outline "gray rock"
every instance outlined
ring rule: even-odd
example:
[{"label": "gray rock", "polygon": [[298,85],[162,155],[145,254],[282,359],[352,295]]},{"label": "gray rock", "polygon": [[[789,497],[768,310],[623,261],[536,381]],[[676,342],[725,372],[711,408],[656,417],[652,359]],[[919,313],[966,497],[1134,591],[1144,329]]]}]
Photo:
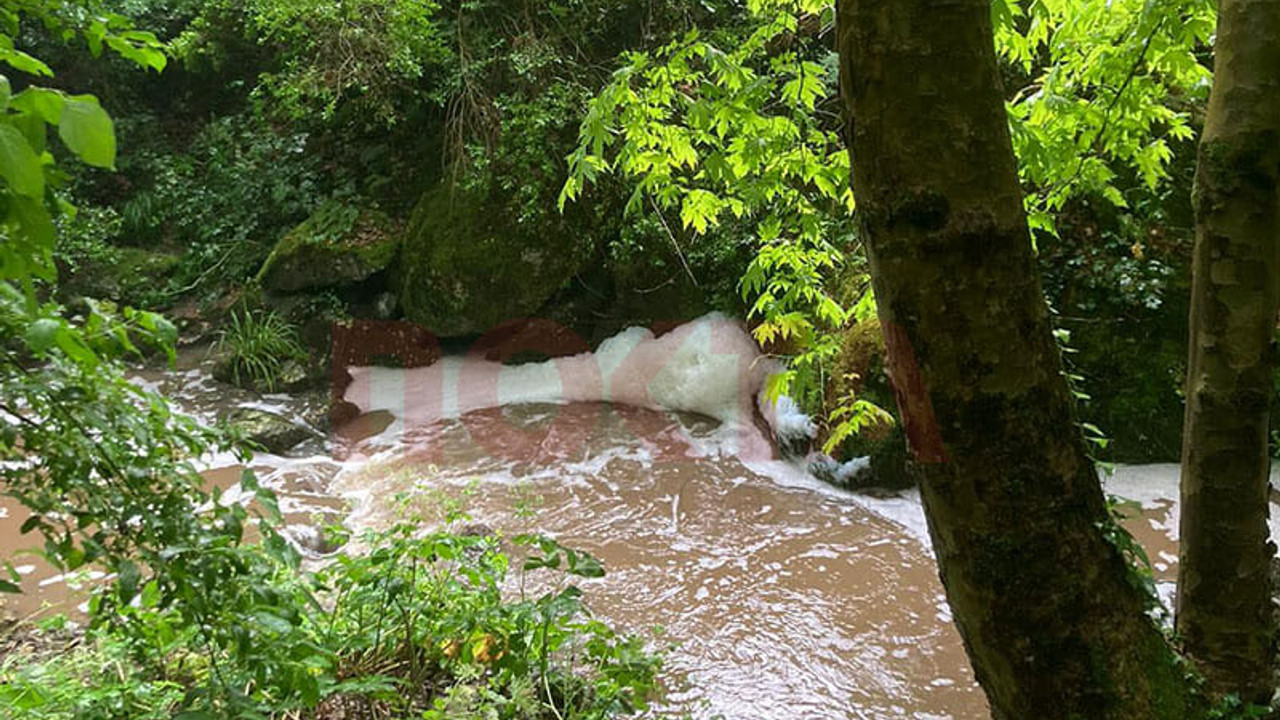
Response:
[{"label": "gray rock", "polygon": [[242,431],[249,440],[274,454],[284,454],[302,442],[317,435],[317,431],[306,425],[267,411],[255,408],[239,408],[231,413],[229,420],[232,426]]}]

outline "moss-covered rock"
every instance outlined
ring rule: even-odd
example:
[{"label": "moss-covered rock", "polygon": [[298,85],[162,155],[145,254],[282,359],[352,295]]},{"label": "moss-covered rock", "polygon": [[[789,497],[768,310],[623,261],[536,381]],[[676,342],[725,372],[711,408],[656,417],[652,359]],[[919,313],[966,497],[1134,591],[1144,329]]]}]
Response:
[{"label": "moss-covered rock", "polygon": [[133,246],[111,246],[107,251],[96,256],[68,273],[62,289],[64,294],[110,300],[133,306],[150,306],[156,304],[157,294],[162,292],[180,261],[180,256]]},{"label": "moss-covered rock", "polygon": [[240,408],[233,412],[229,418],[230,424],[242,432],[247,439],[274,454],[283,454],[304,441],[316,435],[316,431],[304,423],[295,421],[268,411],[254,408]]},{"label": "moss-covered rock", "polygon": [[[874,386],[883,383],[883,359],[885,351],[879,320],[873,317],[868,319],[853,322],[839,333],[840,350],[835,359],[826,388],[826,401],[828,405],[834,407],[849,397],[861,397],[869,384]],[[879,393],[873,400],[892,400]]]},{"label": "moss-covered rock", "polygon": [[[696,318],[714,309],[735,312],[741,310],[731,289],[729,293],[720,292],[717,284],[723,276],[733,275],[732,282],[736,283],[741,274],[737,266],[725,272],[720,268],[710,267],[705,263],[696,267],[672,249],[670,243],[665,247],[654,248],[643,257],[634,254],[611,258],[609,266],[612,277],[614,298],[613,312],[628,321],[670,323],[675,324]],[[745,258],[740,265],[745,268]]]},{"label": "moss-covered rock", "polygon": [[444,337],[479,334],[508,320],[536,315],[553,295],[568,284],[597,255],[597,242],[569,219],[557,217],[534,220],[523,217],[519,203],[503,199],[501,192],[452,187],[445,183],[427,192],[413,213],[397,268],[398,295],[407,318]]},{"label": "moss-covered rock", "polygon": [[257,279],[267,290],[284,293],[353,284],[366,279],[389,266],[398,251],[402,235],[396,223],[380,211],[358,208],[336,200],[322,205],[305,221],[286,234],[278,243],[260,270]]}]

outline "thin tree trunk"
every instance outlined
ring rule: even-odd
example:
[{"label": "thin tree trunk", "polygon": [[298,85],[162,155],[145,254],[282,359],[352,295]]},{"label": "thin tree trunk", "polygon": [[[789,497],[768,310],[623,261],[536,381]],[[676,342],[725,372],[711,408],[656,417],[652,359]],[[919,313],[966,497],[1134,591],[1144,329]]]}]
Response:
[{"label": "thin tree trunk", "polygon": [[1174,654],[1148,617],[1121,555],[1100,530],[1110,522],[1101,489],[1078,428],[1036,272],[998,77],[988,0],[841,0],[839,12],[842,85],[851,118],[849,140],[862,237],[867,246],[893,383],[910,445],[923,471],[922,495],[943,583],[976,674],[998,720],[1072,718],[1153,720],[1193,716],[1195,708]]},{"label": "thin tree trunk", "polygon": [[1270,563],[1274,550],[1268,539],[1268,427],[1274,356],[1273,339],[1280,285],[1280,0],[1222,0],[1215,52],[1215,79],[1200,147],[1194,194],[1197,222],[1182,469],[1181,554],[1176,623],[1188,654],[1197,660],[1214,694],[1235,693],[1247,700],[1264,703],[1271,698],[1273,651]]}]

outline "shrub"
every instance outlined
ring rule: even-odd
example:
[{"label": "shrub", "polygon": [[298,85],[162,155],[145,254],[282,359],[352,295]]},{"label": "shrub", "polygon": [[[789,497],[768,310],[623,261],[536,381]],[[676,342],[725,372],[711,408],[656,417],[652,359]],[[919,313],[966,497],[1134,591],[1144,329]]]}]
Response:
[{"label": "shrub", "polygon": [[[416,522],[363,537],[370,551],[362,555],[340,555],[314,575],[275,564],[261,546],[244,546],[249,562],[281,571],[263,583],[282,589],[276,607],[259,608],[238,652],[211,654],[192,627],[174,622],[179,618],[145,590],[135,605],[117,609],[129,617],[129,634],[98,628],[69,651],[45,657],[18,654],[0,663],[0,698],[14,718],[161,718],[188,711],[199,717],[290,717],[333,706],[371,710],[379,717],[406,718],[500,717],[513,719],[622,717],[643,710],[654,693],[660,661],[636,638],[619,636],[587,613],[576,585],[560,583],[538,597],[502,598],[510,561],[499,549],[498,538],[418,533]],[[519,536],[511,541],[531,548],[521,572],[552,568],[569,577],[599,577],[604,571],[592,557],[539,536]],[[257,623],[279,631],[273,638],[255,637]],[[242,687],[236,698],[204,694],[206,686],[215,693]]]},{"label": "shrub", "polygon": [[271,311],[255,312],[246,310],[242,313],[233,312],[217,344],[217,350],[226,354],[231,378],[235,384],[263,388],[274,391],[287,365],[292,361],[303,361],[307,354],[298,342],[296,330],[281,317]]}]

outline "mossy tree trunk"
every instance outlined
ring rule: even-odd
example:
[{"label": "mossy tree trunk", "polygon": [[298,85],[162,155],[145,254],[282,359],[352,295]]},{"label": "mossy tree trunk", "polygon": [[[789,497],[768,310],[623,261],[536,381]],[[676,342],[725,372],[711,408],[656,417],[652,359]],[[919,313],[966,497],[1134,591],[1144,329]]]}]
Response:
[{"label": "mossy tree trunk", "polygon": [[1197,660],[1213,691],[1265,703],[1273,689],[1270,561],[1274,550],[1268,539],[1268,429],[1277,306],[1280,295],[1280,0],[1222,0],[1215,52],[1215,78],[1199,155],[1194,194],[1197,222],[1182,469],[1181,546],[1177,624],[1188,654]]},{"label": "mossy tree trunk", "polygon": [[886,344],[887,360],[909,443],[923,472],[922,494],[942,580],[972,663],[997,720],[1072,718],[1150,720],[1193,716],[1195,708],[1175,655],[1144,611],[1144,599],[1128,580],[1126,563],[1100,530],[1110,522],[1101,489],[1075,419],[1035,266],[998,77],[988,0],[841,0],[839,12],[842,85],[850,116],[848,137],[863,240],[867,248]]}]

